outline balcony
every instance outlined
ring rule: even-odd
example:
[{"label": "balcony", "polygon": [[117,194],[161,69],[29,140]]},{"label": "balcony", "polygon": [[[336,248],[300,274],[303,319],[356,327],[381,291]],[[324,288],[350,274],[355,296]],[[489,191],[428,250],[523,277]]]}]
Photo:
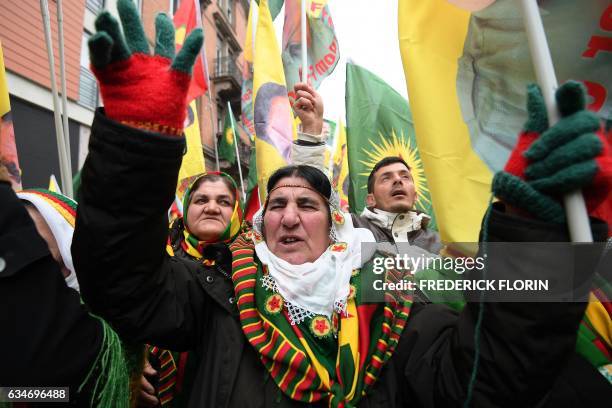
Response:
[{"label": "balcony", "polygon": [[231,100],[240,95],[242,79],[242,73],[236,62],[235,58],[231,57],[222,57],[214,60],[214,69],[212,77],[212,80],[215,84],[215,88],[218,95],[222,98],[227,100]]}]

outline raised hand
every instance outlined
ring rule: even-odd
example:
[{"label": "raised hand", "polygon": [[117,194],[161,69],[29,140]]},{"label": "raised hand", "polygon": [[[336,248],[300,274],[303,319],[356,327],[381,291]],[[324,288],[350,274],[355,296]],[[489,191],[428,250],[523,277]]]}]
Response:
[{"label": "raised hand", "polygon": [[543,220],[561,223],[566,220],[560,200],[564,194],[577,189],[583,190],[589,213],[596,209],[606,197],[612,184],[612,160],[610,144],[600,127],[600,122],[597,116],[585,109],[586,101],[583,86],[579,83],[570,81],[559,88],[556,93],[557,104],[561,117],[557,124],[549,128],[544,102],[539,88],[533,85],[528,88],[528,111],[529,119],[506,166],[504,171],[496,174],[493,181],[493,192],[501,199],[511,205],[522,209]]},{"label": "raised hand", "polygon": [[186,97],[191,78],[191,70],[203,44],[203,34],[201,29],[193,30],[185,41],[179,53],[175,57],[175,31],[170,17],[162,13],[158,14],[155,21],[156,35],[154,55],[151,55],[138,12],[132,0],[119,0],[117,6],[124,35],[117,20],[107,11],[103,11],[97,18],[95,24],[97,32],[89,40],[90,59],[93,72],[98,79],[107,117],[134,127],[167,134],[178,135],[182,133],[187,104]]},{"label": "raised hand", "polygon": [[304,83],[297,83],[294,87],[296,98],[293,107],[295,114],[299,117],[302,124],[302,132],[312,135],[320,135],[322,131],[323,121],[323,115],[324,111],[323,100],[319,93],[315,89],[309,85]]}]

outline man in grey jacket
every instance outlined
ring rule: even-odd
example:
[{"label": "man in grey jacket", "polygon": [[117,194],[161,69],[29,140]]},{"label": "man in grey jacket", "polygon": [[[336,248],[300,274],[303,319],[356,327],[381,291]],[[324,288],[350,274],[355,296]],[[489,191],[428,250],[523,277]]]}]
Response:
[{"label": "man in grey jacket", "polygon": [[[430,254],[438,254],[442,247],[438,233],[427,228],[430,216],[414,209],[417,194],[409,165],[399,157],[386,157],[377,163],[368,177],[366,206],[361,214],[351,214],[355,226],[369,229],[373,234],[377,242],[404,243],[421,248]],[[310,85],[300,83],[295,86],[296,99],[293,109],[301,121],[301,127],[298,132],[298,137],[292,147],[292,164],[307,164],[318,168],[326,172],[324,162],[325,142],[322,130],[323,124],[323,99]]]}]

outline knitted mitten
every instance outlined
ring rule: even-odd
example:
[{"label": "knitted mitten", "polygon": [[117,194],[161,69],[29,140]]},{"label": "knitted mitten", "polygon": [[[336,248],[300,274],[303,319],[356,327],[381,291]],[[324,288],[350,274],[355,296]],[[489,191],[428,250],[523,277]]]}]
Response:
[{"label": "knitted mitten", "polygon": [[562,119],[554,126],[547,129],[548,123],[544,102],[539,87],[531,85],[528,89],[528,121],[503,171],[494,176],[492,189],[496,196],[509,204],[527,211],[533,215],[546,221],[561,223],[565,222],[565,216],[559,200],[564,194],[577,189],[583,189],[588,209],[592,211],[600,205],[607,195],[612,181],[612,161],[609,143],[600,127],[599,119],[592,113],[585,110],[586,101],[583,86],[576,82],[568,82],[559,88],[556,93],[557,105]]},{"label": "knitted mitten", "polygon": [[105,10],[97,17],[95,25],[98,32],[89,39],[90,58],[92,70],[98,80],[106,114],[110,118],[133,127],[173,135],[181,135],[186,114],[186,97],[191,78],[191,70],[202,45],[203,39],[202,29],[195,29],[185,41],[181,50],[175,58],[175,33],[172,21],[165,13],[158,14],[155,21],[156,31],[155,55],[150,55],[149,48],[138,12],[132,0],[118,0],[117,7],[123,29],[123,35],[117,20]]}]

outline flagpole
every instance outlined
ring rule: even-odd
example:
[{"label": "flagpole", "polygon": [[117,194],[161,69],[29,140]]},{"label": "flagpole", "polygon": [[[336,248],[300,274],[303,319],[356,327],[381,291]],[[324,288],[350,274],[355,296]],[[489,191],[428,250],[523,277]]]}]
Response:
[{"label": "flagpole", "polygon": [[[72,176],[71,150],[70,145],[70,138],[68,120],[67,95],[65,73],[64,50],[63,19],[62,0],[57,0],[58,41],[60,65],[60,77],[62,109],[63,129],[67,166],[70,170],[70,176]],[[64,194],[72,198],[74,195],[71,181],[68,185],[64,185],[63,188]]]},{"label": "flagpole", "polygon": [[61,121],[59,114],[59,103],[56,85],[56,79],[54,61],[52,42],[51,37],[50,20],[47,0],[40,0],[41,11],[45,35],[48,57],[50,68],[51,89],[54,109],[54,118],[57,144],[59,160],[60,174],[62,182],[62,187],[65,191],[72,182],[70,174],[70,170],[67,166],[67,161],[64,136],[62,128]]},{"label": "flagpole", "polygon": [[[253,58],[252,64],[253,72],[251,72],[252,78],[254,78],[254,60],[256,49],[255,50],[256,38],[256,34],[258,22],[258,8],[253,8],[251,26],[252,24],[252,60]],[[260,193],[257,190],[257,198],[259,203],[259,207],[262,206]],[[256,145],[256,134],[254,134],[252,142],[255,147]],[[251,7],[253,7],[254,0],[251,0]],[[258,182],[255,187],[259,190]],[[249,173],[251,170],[249,167]]]},{"label": "flagpole", "polygon": [[208,107],[210,115],[212,133],[213,135],[213,141],[215,157],[216,166],[216,170],[220,172],[220,165],[217,144],[217,130],[215,129],[214,122],[212,107],[212,100],[210,92],[210,86],[209,84],[209,89],[207,90],[208,100]]},{"label": "flagpole", "polygon": [[[528,41],[537,79],[542,91],[546,106],[549,122],[551,126],[558,122],[559,118],[555,101],[555,91],[558,85],[543,25],[536,0],[520,0]],[[581,191],[577,190],[567,194],[563,197],[570,236],[573,242],[593,242],[586,206]]]},{"label": "flagpole", "polygon": [[237,134],[233,114],[229,100],[227,103],[228,114],[230,118],[235,148],[240,180],[242,194],[243,198],[243,202],[247,203],[246,202],[246,197],[242,172],[237,140]]},{"label": "flagpole", "polygon": [[302,74],[301,81],[306,84],[308,80],[307,71],[307,64],[308,66],[307,57],[307,24],[306,20],[307,0],[302,0],[301,3],[301,46],[302,68]]},{"label": "flagpole", "polygon": [[[251,27],[252,29],[252,54],[253,61],[251,62],[254,62],[255,45],[257,26],[258,12],[258,8],[253,8],[252,17]],[[253,7],[254,0],[251,0],[251,7]]]}]

